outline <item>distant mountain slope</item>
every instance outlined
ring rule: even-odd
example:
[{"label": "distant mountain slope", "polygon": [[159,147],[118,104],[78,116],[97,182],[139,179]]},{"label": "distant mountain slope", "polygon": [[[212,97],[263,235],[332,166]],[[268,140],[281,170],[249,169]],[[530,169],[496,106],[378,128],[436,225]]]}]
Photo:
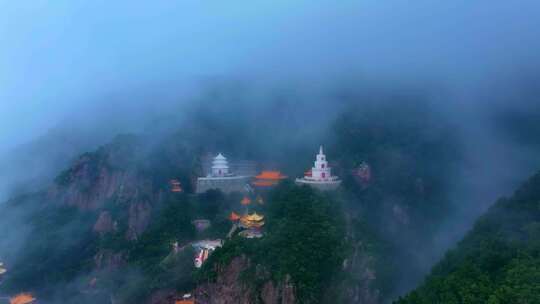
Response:
[{"label": "distant mountain slope", "polygon": [[[191,110],[179,126],[166,131],[117,136],[109,143],[79,156],[57,176],[52,184],[43,181],[35,195],[18,196],[0,207],[0,236],[0,259],[9,269],[0,288],[0,293],[33,292],[41,302],[62,298],[62,303],[109,303],[114,301],[96,301],[96,296],[113,297],[115,303],[155,303],[156,298],[165,299],[195,290],[230,286],[242,294],[240,277],[230,277],[230,285],[204,281],[197,289],[191,258],[187,254],[170,259],[171,244],[177,242],[181,247],[201,238],[224,238],[231,226],[228,215],[242,210],[240,194],[222,195],[218,191],[195,196],[193,181],[202,174],[201,158],[220,151],[231,159],[250,159],[265,167],[281,169],[289,177],[301,176],[311,165],[318,146],[323,143],[332,162],[333,172],[344,180],[341,190],[331,195],[331,201],[339,202],[344,208],[333,208],[321,215],[317,213],[325,208],[313,209],[319,196],[292,191],[291,197],[280,199],[265,198],[264,208],[278,207],[276,212],[265,212],[268,232],[258,253],[249,255],[249,248],[240,246],[238,258],[221,265],[237,271],[248,260],[271,269],[277,280],[267,285],[268,299],[278,297],[313,303],[385,303],[404,288],[402,283],[416,284],[426,273],[418,262],[427,263],[421,254],[431,248],[434,235],[443,219],[449,217],[452,207],[448,198],[449,183],[455,183],[455,163],[460,162],[459,143],[444,120],[424,104],[413,107],[404,102],[397,106],[389,102],[383,107],[376,101],[369,107],[355,106],[356,96],[347,111],[334,113],[315,128],[300,128],[296,119],[280,114],[297,104],[280,101],[262,109],[244,108],[244,103],[228,104],[229,111],[217,111],[214,106]],[[213,226],[203,234],[197,233],[191,223],[194,219],[209,219]],[[169,192],[170,179],[179,179],[185,192],[178,194]],[[359,178],[358,171],[365,162],[370,166],[372,174],[368,179]],[[12,226],[18,226],[21,233],[14,233]],[[223,294],[215,294],[214,299],[223,299]],[[276,226],[272,225],[274,219],[281,219]],[[260,283],[270,282],[265,275]]]},{"label": "distant mountain slope", "polygon": [[454,250],[449,251],[441,262],[435,266],[431,274],[422,286],[396,302],[401,304],[414,303],[540,303],[540,173],[538,173],[517,190],[512,198],[499,200],[487,213],[478,220],[474,227],[458,245]]}]

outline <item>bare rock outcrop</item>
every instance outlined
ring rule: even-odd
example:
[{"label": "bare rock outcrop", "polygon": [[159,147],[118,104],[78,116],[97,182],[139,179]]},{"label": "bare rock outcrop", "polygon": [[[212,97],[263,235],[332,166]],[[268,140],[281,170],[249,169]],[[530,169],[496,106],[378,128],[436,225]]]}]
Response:
[{"label": "bare rock outcrop", "polygon": [[130,205],[129,210],[128,229],[126,237],[129,240],[135,240],[139,235],[143,233],[150,223],[152,208],[149,202],[143,201],[145,202],[134,202]]},{"label": "bare rock outcrop", "polygon": [[[118,226],[127,228],[125,235],[126,239],[131,240],[137,239],[145,230],[150,223],[153,206],[161,200],[162,194],[154,185],[151,178],[139,172],[132,158],[133,151],[125,151],[120,145],[113,145],[99,148],[97,152],[84,154],[56,179],[56,183],[49,189],[49,197],[52,201],[63,205],[74,206],[81,210],[96,211],[101,211],[93,229],[96,233],[103,234],[117,231]],[[107,209],[112,203],[113,208],[118,207],[123,214],[119,218],[123,219],[119,224]]]},{"label": "bare rock outcrop", "polygon": [[116,224],[113,220],[111,215],[110,212],[106,211],[102,211],[99,216],[95,224],[94,223],[93,231],[100,234],[104,234],[113,232],[117,229]]},{"label": "bare rock outcrop", "polygon": [[121,267],[125,266],[126,262],[125,260],[125,256],[121,253],[114,252],[109,250],[103,250],[99,252],[94,256],[94,261],[96,270],[102,270],[107,271],[119,269]]},{"label": "bare rock outcrop", "polygon": [[198,287],[195,291],[197,302],[201,304],[247,304],[254,303],[255,294],[251,288],[242,283],[240,279],[241,273],[245,271],[249,266],[249,260],[244,257],[236,257],[226,266],[218,268],[218,275],[216,282],[203,284]]},{"label": "bare rock outcrop", "polygon": [[355,245],[352,255],[343,263],[343,271],[350,273],[353,280],[354,284],[349,283],[345,288],[344,303],[349,303],[376,304],[380,303],[379,291],[372,288],[373,283],[376,278],[376,274],[372,268],[371,263],[372,257],[365,253],[363,244],[360,242]]},{"label": "bare rock outcrop", "polygon": [[195,292],[196,298],[198,304],[249,304],[254,303],[275,304],[296,304],[293,284],[288,276],[283,282],[275,283],[269,279],[263,284],[262,289],[258,291],[252,286],[245,284],[241,277],[243,272],[247,270],[250,266],[250,260],[243,256],[234,258],[228,265],[220,267],[217,271],[218,273],[216,281],[199,285]]},{"label": "bare rock outcrop", "polygon": [[261,298],[264,304],[295,304],[295,296],[294,287],[291,281],[289,276],[287,276],[284,281],[277,284],[271,281],[267,281],[263,286],[261,293]]},{"label": "bare rock outcrop", "polygon": [[71,206],[75,206],[83,210],[96,210],[104,206],[106,202],[114,197],[123,198],[128,198],[137,195],[140,191],[139,187],[144,183],[134,172],[110,169],[105,166],[91,164],[94,160],[83,157],[69,170],[63,174],[64,182],[60,184],[56,184],[49,190],[49,197],[58,202]]}]

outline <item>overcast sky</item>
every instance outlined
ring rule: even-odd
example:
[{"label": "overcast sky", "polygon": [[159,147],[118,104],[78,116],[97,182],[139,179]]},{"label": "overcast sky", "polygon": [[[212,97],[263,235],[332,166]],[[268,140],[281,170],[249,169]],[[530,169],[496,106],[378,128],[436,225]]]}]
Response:
[{"label": "overcast sky", "polygon": [[251,77],[331,79],[352,74],[399,79],[436,79],[463,90],[473,90],[483,82],[527,67],[538,59],[540,47],[540,0],[501,1],[497,0],[457,0],[451,1],[417,0],[234,0],[227,1],[203,0],[129,1],[26,0],[16,1],[0,0],[0,152],[31,139],[75,112],[87,111],[84,115],[98,115],[90,110],[93,104],[106,101],[103,96],[162,81],[188,82],[201,77],[216,76],[225,77],[238,75]]}]

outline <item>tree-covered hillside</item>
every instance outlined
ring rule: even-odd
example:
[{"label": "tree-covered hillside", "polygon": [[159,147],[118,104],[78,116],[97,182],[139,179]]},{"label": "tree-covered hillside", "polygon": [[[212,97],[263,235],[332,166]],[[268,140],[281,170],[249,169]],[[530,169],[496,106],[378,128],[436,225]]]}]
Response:
[{"label": "tree-covered hillside", "polygon": [[[3,245],[0,258],[9,268],[0,292],[32,291],[42,301],[54,299],[59,292],[65,302],[66,287],[73,291],[73,303],[87,298],[90,304],[96,294],[111,297],[118,303],[142,303],[162,293],[179,294],[197,289],[197,282],[211,282],[212,271],[195,274],[189,252],[171,256],[175,241],[181,248],[190,248],[189,243],[207,238],[224,239],[232,225],[227,218],[231,211],[239,212],[242,193],[225,195],[217,190],[195,195],[195,180],[202,175],[202,159],[220,151],[232,160],[251,160],[258,164],[258,169],[279,169],[291,178],[302,175],[311,166],[319,145],[323,144],[333,170],[343,181],[340,191],[325,195],[289,184],[283,185],[268,197],[260,192],[268,204],[258,207],[266,217],[265,236],[260,240],[231,240],[206,263],[210,267],[216,262],[224,267],[233,257],[244,256],[267,270],[255,284],[271,281],[276,282],[275,291],[291,285],[297,300],[307,303],[339,301],[348,304],[359,300],[373,303],[383,302],[397,294],[405,281],[415,283],[424,272],[418,267],[419,252],[428,251],[441,219],[449,215],[448,182],[453,180],[455,162],[459,161],[458,145],[449,126],[424,102],[411,106],[397,97],[386,103],[349,100],[340,105],[339,112],[326,115],[316,129],[301,127],[296,116],[278,115],[298,104],[285,98],[278,99],[262,108],[248,106],[249,102],[231,103],[226,111],[204,108],[192,110],[176,129],[159,134],[123,135],[92,152],[84,153],[59,175],[52,185],[44,184],[42,192],[30,200],[16,199],[5,205],[0,220],[5,221],[14,212],[27,233],[20,236],[18,254],[8,255]],[[372,174],[370,180],[358,181],[357,170],[364,161],[370,166]],[[203,233],[194,231],[192,220],[209,219],[212,227]],[[169,182],[174,179],[181,181],[183,193],[170,193]],[[0,240],[9,239],[9,231],[0,231]],[[231,101],[240,95],[220,97]],[[302,112],[309,114],[313,109],[308,105]]]},{"label": "tree-covered hillside", "polygon": [[517,190],[512,198],[504,198],[500,200],[483,216],[478,220],[474,227],[458,245],[455,249],[448,252],[443,260],[433,268],[433,271],[422,286],[397,302],[401,304],[426,303],[488,303],[492,304],[513,303],[523,304],[540,303],[540,173],[533,177]]},{"label": "tree-covered hillside", "polygon": [[[245,283],[249,284],[251,289],[256,290],[255,295],[260,294],[260,290],[267,281],[282,282],[289,277],[295,287],[295,292],[298,303],[321,303],[323,296],[330,291],[325,287],[331,283],[340,269],[342,262],[345,257],[344,230],[344,224],[340,202],[326,195],[321,194],[306,186],[298,187],[289,182],[283,184],[272,192],[266,206],[263,210],[267,220],[264,237],[258,240],[252,240],[236,237],[214,253],[200,275],[201,283],[216,280],[216,271],[229,263],[234,257],[245,256],[250,262],[250,267],[244,271]],[[250,303],[259,303],[259,299],[255,296]]]}]

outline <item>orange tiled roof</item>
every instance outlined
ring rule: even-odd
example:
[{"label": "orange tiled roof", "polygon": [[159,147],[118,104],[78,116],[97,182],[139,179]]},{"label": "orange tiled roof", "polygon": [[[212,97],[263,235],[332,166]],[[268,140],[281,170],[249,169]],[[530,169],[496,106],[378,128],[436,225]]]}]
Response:
[{"label": "orange tiled roof", "polygon": [[229,217],[230,220],[232,221],[236,221],[240,219],[240,216],[234,212],[231,212],[230,216]]},{"label": "orange tiled roof", "polygon": [[243,205],[247,205],[251,204],[251,199],[249,197],[245,197],[241,200],[241,204]]},{"label": "orange tiled roof", "polygon": [[265,225],[265,222],[263,221],[251,221],[243,219],[242,218],[241,222],[244,227],[251,228],[260,228]]},{"label": "orange tiled roof", "polygon": [[255,186],[260,186],[267,187],[276,185],[277,183],[276,181],[262,180],[258,180],[251,183]]},{"label": "orange tiled roof", "polygon": [[24,294],[20,294],[10,299],[10,304],[27,304],[31,303],[35,301],[35,298],[30,294],[26,294],[22,293]]},{"label": "orange tiled roof", "polygon": [[254,213],[250,215],[246,215],[241,219],[244,219],[248,221],[260,221],[264,220],[264,216],[262,215],[260,215],[255,212],[256,213]]},{"label": "orange tiled roof", "polygon": [[260,175],[256,176],[256,179],[264,179],[275,180],[279,180],[287,178],[286,176],[282,175],[280,171],[262,171]]},{"label": "orange tiled roof", "polygon": [[195,301],[192,299],[188,300],[177,300],[176,299],[175,304],[195,304]]},{"label": "orange tiled roof", "polygon": [[171,188],[171,192],[182,192],[181,184],[179,180],[174,179],[170,181]]}]

